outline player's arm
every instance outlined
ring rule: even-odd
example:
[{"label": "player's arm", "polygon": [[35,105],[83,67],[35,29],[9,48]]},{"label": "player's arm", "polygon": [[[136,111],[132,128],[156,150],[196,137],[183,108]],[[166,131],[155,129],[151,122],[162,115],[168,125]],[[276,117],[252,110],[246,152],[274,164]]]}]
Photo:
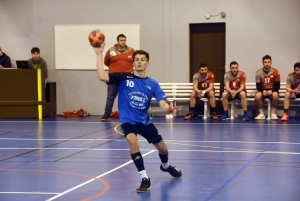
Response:
[{"label": "player's arm", "polygon": [[164,111],[174,115],[176,115],[176,113],[177,107],[173,107],[173,105],[171,104],[169,105],[165,100],[161,100],[160,102],[159,100],[159,104],[160,106]]},{"label": "player's arm", "polygon": [[273,91],[277,91],[278,92],[280,88],[280,76],[279,71],[275,76],[275,83],[274,84],[275,86]]},{"label": "player's arm", "polygon": [[225,88],[228,93],[231,93],[231,90],[229,86],[229,82],[226,82],[225,84]]},{"label": "player's arm", "polygon": [[295,93],[295,89],[294,91],[291,87],[291,84],[286,84],[286,91],[291,93]]},{"label": "player's arm", "polygon": [[235,92],[238,93],[239,93],[245,90],[246,76],[246,74],[242,73],[240,81],[240,88]]},{"label": "player's arm", "polygon": [[205,90],[205,94],[206,93],[213,90],[214,88],[215,79],[214,74],[211,73],[209,76],[210,78],[208,79],[210,79],[209,83],[209,87]]},{"label": "player's arm", "polygon": [[194,92],[195,91],[197,96],[199,96],[202,91],[203,90],[199,90],[198,86],[198,82],[196,85],[194,82],[193,87]]},{"label": "player's arm", "polygon": [[108,68],[110,64],[111,55],[110,54],[110,50],[108,50],[105,55],[104,59],[104,63]]},{"label": "player's arm", "polygon": [[255,77],[256,83],[256,89],[261,92],[263,92],[261,79],[259,75],[257,73]]},{"label": "player's arm", "polygon": [[100,47],[93,47],[94,50],[96,54],[97,66],[97,72],[99,80],[103,81],[104,82],[109,82],[109,77],[107,73],[105,71],[103,61],[103,51],[105,44],[104,42]]},{"label": "player's arm", "polygon": [[245,87],[245,84],[240,84],[240,88],[236,91],[236,93],[240,93],[240,92],[244,91]]},{"label": "player's arm", "polygon": [[206,93],[213,90],[214,86],[214,83],[209,83],[209,86],[206,90],[205,88],[205,93]]}]

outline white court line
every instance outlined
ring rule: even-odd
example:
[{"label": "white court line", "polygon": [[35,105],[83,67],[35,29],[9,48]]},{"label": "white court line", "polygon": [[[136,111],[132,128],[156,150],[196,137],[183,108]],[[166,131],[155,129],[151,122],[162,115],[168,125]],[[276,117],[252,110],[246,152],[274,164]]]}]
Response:
[{"label": "white court line", "polygon": [[[168,140],[164,139],[165,142],[173,142],[196,143],[235,143],[248,144],[246,143],[253,144],[282,144],[299,145],[300,143],[294,142],[275,142],[269,141],[271,142],[263,141],[194,141],[176,140]],[[0,138],[0,140],[18,140],[23,141],[21,140],[28,141],[55,141],[53,140],[61,141],[65,140],[72,141],[89,141],[93,140],[98,141],[108,141],[113,139],[94,139],[96,138],[88,139],[56,139],[58,138],[52,139],[34,139],[16,138]],[[127,140],[120,139],[116,139],[116,141],[122,141],[127,142]],[[147,141],[143,139],[142,139],[139,141]]]},{"label": "white court line", "polygon": [[55,195],[60,193],[45,192],[0,192],[0,194],[55,194]]},{"label": "white court line", "polygon": [[[89,180],[72,188],[61,193],[45,201],[51,201],[57,198],[62,196],[63,195],[72,191],[89,183],[93,181],[95,181],[95,179],[90,179],[92,180]],[[121,168],[133,162],[132,160],[130,161],[129,161],[111,170],[100,175],[94,178],[100,178],[104,176]],[[151,151],[146,153],[142,155],[143,157],[151,153],[155,152],[155,150],[153,150]]]},{"label": "white court line", "polygon": [[[195,150],[191,149],[187,150],[172,150],[168,149],[169,152],[197,152],[216,153],[255,153],[274,154],[293,155],[300,155],[300,152],[291,152],[277,151],[273,151],[253,150],[206,150],[202,149],[202,150],[197,149]],[[0,148],[0,150],[30,150],[34,149],[43,150],[76,150],[95,151],[127,151],[130,149],[95,149],[77,148]],[[153,149],[151,149],[139,149],[143,151],[149,151]],[[224,149],[230,149],[228,148],[223,148]],[[219,149],[223,149],[221,148],[219,148]]]}]

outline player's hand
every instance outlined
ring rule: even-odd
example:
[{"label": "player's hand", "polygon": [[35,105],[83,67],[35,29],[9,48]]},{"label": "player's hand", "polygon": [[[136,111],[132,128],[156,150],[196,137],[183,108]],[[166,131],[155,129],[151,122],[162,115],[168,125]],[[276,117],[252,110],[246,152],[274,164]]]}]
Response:
[{"label": "player's hand", "polygon": [[94,50],[97,55],[103,52],[104,48],[106,43],[104,42],[103,42],[100,47],[94,47],[92,46]]},{"label": "player's hand", "polygon": [[177,108],[179,107],[175,106],[177,107],[173,107],[173,105],[171,102],[170,105],[168,109],[167,110],[168,113],[174,115],[172,116],[176,116],[177,112]]},{"label": "player's hand", "polygon": [[295,90],[295,94],[300,94],[300,88],[298,86]]},{"label": "player's hand", "polygon": [[1,64],[0,67],[0,69],[3,69],[4,68]]},{"label": "player's hand", "polygon": [[264,96],[268,96],[268,92],[265,90],[263,90],[263,94]]},{"label": "player's hand", "polygon": [[202,90],[200,90],[196,92],[197,96],[200,98],[201,98]]},{"label": "player's hand", "polygon": [[273,92],[272,90],[268,90],[267,93],[270,97],[271,96]]},{"label": "player's hand", "polygon": [[235,90],[231,90],[231,96],[233,99],[236,95],[236,91]]}]

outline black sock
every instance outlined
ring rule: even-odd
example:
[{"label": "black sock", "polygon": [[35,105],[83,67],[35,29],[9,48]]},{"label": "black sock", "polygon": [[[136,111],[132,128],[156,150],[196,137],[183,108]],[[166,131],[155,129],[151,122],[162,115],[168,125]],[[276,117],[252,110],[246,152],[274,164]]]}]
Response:
[{"label": "black sock", "polygon": [[193,107],[194,108],[190,107],[190,111],[193,115],[195,112],[195,108]]},{"label": "black sock", "polygon": [[284,113],[287,114],[288,114],[288,109],[284,109]]},{"label": "black sock", "polygon": [[135,165],[139,172],[143,170],[145,170],[143,159],[143,158],[140,152],[136,152],[138,153],[131,154],[131,157]]},{"label": "black sock", "polygon": [[211,107],[211,111],[212,113],[216,112],[216,107]]},{"label": "black sock", "polygon": [[162,163],[167,163],[168,161],[168,153],[167,155],[163,155],[159,154],[159,158],[160,157]]}]

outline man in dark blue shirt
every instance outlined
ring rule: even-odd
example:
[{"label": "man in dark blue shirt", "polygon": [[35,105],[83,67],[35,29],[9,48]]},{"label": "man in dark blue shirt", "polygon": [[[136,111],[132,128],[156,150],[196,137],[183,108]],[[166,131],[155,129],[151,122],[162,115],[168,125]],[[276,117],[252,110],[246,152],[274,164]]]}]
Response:
[{"label": "man in dark blue shirt", "polygon": [[1,46],[0,49],[0,69],[7,68],[11,68],[11,62],[10,57],[3,52],[2,51]]}]

